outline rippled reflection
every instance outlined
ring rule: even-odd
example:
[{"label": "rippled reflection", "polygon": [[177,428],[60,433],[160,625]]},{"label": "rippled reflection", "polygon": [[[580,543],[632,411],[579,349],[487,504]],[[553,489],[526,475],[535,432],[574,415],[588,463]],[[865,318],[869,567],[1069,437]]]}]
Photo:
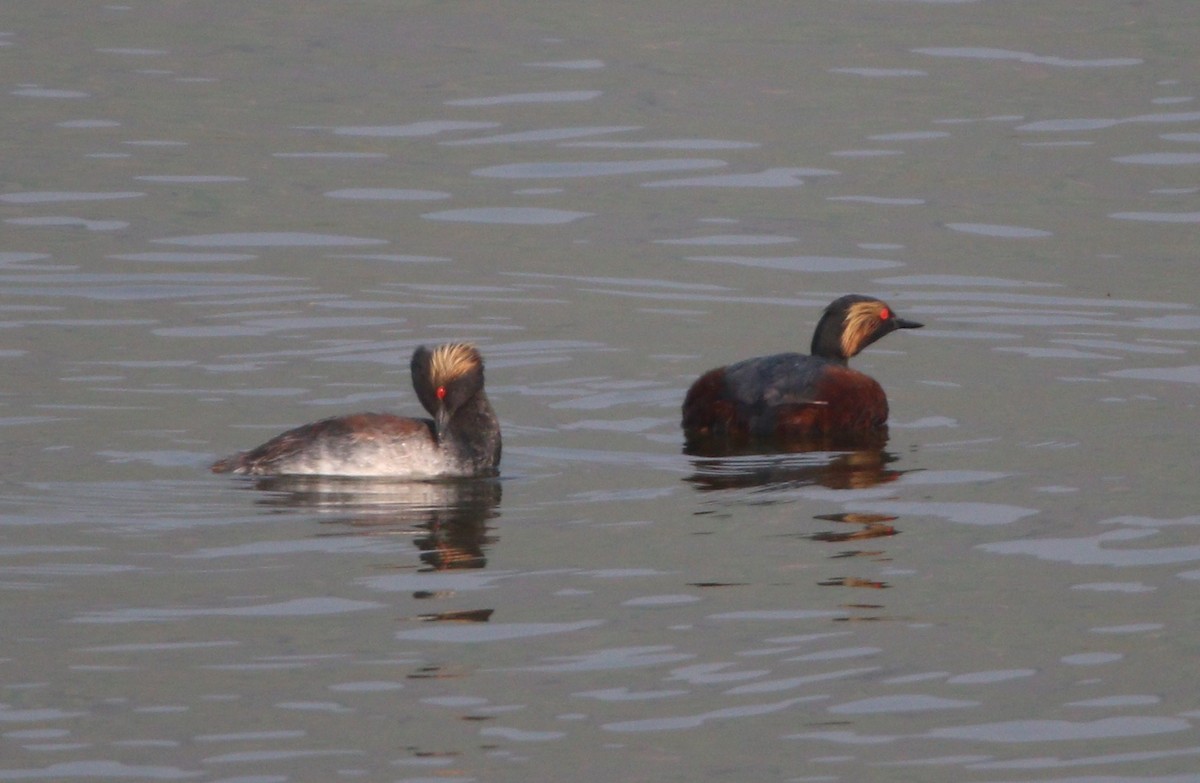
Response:
[{"label": "rippled reflection", "polygon": [[904,472],[887,467],[896,460],[895,456],[880,448],[846,452],[814,451],[799,451],[791,454],[763,455],[732,454],[727,456],[713,456],[711,452],[693,461],[694,472],[685,479],[702,491],[787,485],[795,486],[818,485],[833,489],[864,489],[895,480]]},{"label": "rippled reflection", "polygon": [[[684,451],[692,456],[693,472],[684,479],[701,492],[714,493],[715,503],[708,501],[696,516],[725,515],[729,506],[786,504],[803,500],[825,490],[864,490],[898,480],[905,472],[889,466],[898,459],[884,449],[886,434],[881,434],[868,443],[860,442],[852,450],[834,451],[828,442],[774,444],[783,453],[752,453],[750,449],[763,444],[751,444],[736,448],[711,444],[689,444]],[[838,561],[837,571],[814,581],[819,587],[879,590],[889,589],[893,584],[878,578],[870,564],[892,561],[877,539],[891,538],[899,533],[895,524],[899,517],[886,508],[855,510],[848,505],[843,512],[812,515],[816,522],[834,523],[833,529],[814,530],[807,521],[799,530],[782,533],[783,538],[802,539],[821,545],[834,545],[839,548],[826,554],[830,561]],[[840,605],[843,609],[866,610],[869,614],[853,616],[856,621],[894,619],[880,602],[853,599]],[[854,574],[854,570],[869,569],[870,575]],[[839,616],[839,620],[850,620],[850,616]]]},{"label": "rippled reflection", "polygon": [[794,486],[817,485],[833,489],[864,489],[895,480],[904,472],[887,467],[898,458],[884,450],[888,437],[886,429],[880,432],[848,438],[816,438],[798,441],[735,443],[708,439],[692,440],[685,444],[684,453],[692,457],[693,473],[686,479],[702,491],[789,485]]},{"label": "rippled reflection", "polygon": [[283,508],[308,508],[336,514],[333,518],[323,520],[323,524],[349,529],[330,529],[321,536],[357,535],[373,536],[417,533],[413,540],[427,571],[486,568],[485,548],[496,541],[487,534],[489,520],[497,516],[502,493],[501,482],[494,480],[468,480],[408,482],[305,476],[260,478],[249,485],[265,493],[259,504]]}]

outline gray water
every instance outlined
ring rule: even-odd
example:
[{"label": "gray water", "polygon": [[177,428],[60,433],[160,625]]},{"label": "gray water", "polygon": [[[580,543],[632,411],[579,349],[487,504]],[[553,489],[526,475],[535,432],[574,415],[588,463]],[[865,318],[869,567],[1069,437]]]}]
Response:
[{"label": "gray water", "polygon": [[[0,11],[2,187],[0,191],[0,465],[0,780],[463,781],[1199,781],[1197,422],[1199,378],[1200,7],[1190,0],[1152,2],[527,3],[74,3],[40,0]],[[887,337],[853,362],[888,389],[893,421],[886,452],[700,459],[682,454],[677,411],[687,384],[703,370],[747,356],[805,348],[821,307],[847,291],[876,294],[927,328]],[[454,339],[479,344],[506,441],[499,481],[432,484],[245,482],[206,473],[208,461],[320,416],[373,408],[418,413],[406,366],[413,346]]]}]

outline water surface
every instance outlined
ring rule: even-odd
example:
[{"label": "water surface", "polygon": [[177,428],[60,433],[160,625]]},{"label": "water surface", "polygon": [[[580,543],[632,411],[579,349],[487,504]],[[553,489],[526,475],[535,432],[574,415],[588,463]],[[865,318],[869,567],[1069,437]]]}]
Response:
[{"label": "water surface", "polygon": [[[136,779],[217,781],[454,780],[732,780],[1199,780],[1195,662],[1200,564],[1196,437],[1200,320],[1196,251],[1198,13],[1186,0],[1139,6],[1119,3],[859,2],[763,6],[642,4],[634,8],[298,3],[276,6],[70,5],[52,0],[10,7],[0,34],[6,175],[0,198],[0,353],[8,381],[0,398],[0,581],[6,608],[0,655],[0,780]],[[683,454],[677,411],[688,382],[710,367],[769,351],[805,350],[821,307],[843,292],[875,293],[927,328],[886,338],[854,361],[889,390],[890,441],[862,451],[701,456]],[[479,343],[506,441],[501,478],[482,482],[239,481],[205,472],[211,459],[325,415],[373,408],[417,414],[406,366],[414,346],[454,339]]]}]

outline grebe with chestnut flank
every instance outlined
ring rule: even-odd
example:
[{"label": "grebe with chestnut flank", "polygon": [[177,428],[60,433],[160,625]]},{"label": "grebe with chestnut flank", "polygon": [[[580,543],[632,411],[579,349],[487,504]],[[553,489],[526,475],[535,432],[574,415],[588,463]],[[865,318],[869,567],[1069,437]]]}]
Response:
[{"label": "grebe with chestnut flank", "polygon": [[483,476],[496,474],[501,454],[500,424],[485,394],[483,360],[475,346],[452,342],[430,350],[423,346],[414,351],[411,362],[412,382],[418,398],[433,419],[415,419],[384,413],[359,413],[328,418],[286,431],[254,449],[219,460],[211,466],[211,471],[253,475],[306,475],[417,478]]},{"label": "grebe with chestnut flank", "polygon": [[849,294],[833,301],[822,314],[812,337],[811,354],[785,353],[749,359],[705,372],[688,390],[682,409],[682,422],[689,444],[719,442],[830,440],[868,436],[885,430],[889,407],[882,387],[872,377],[848,367],[847,360],[892,330],[920,328],[922,324],[900,318],[887,304],[877,298]]}]

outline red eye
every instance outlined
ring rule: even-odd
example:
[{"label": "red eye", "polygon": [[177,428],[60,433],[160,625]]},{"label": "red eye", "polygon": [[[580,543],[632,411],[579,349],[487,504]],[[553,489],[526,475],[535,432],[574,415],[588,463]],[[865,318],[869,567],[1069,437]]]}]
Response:
[{"label": "red eye", "polygon": [[886,307],[882,307],[879,313],[879,318],[884,321],[888,320],[891,316],[890,310]]},{"label": "red eye", "polygon": [[438,386],[435,392],[436,395],[439,400],[444,400],[446,394],[446,390],[444,386]]}]

